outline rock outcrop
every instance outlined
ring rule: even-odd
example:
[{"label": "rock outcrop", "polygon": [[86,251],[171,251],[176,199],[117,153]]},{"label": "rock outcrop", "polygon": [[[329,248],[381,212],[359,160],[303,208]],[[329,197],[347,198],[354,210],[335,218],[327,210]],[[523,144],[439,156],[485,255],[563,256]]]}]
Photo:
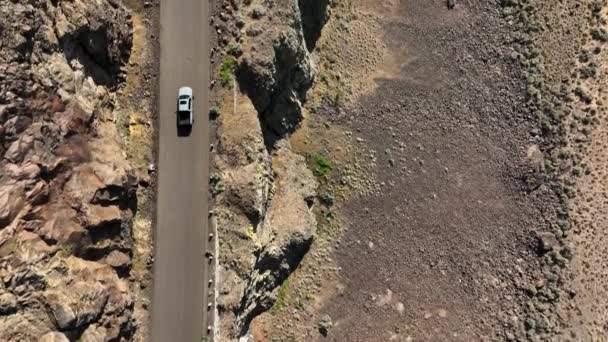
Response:
[{"label": "rock outcrop", "polygon": [[330,0],[298,0],[298,5],[301,13],[303,32],[308,50],[311,51],[315,48],[316,43],[320,36],[323,28],[329,18],[329,10]]},{"label": "rock outcrop", "polygon": [[316,220],[312,211],[317,183],[304,158],[291,150],[288,139],[303,119],[302,104],[315,78],[315,67],[310,53],[329,14],[329,0],[310,1],[286,0],[265,1],[244,1],[241,8],[224,3],[219,18],[226,21],[227,13],[242,13],[233,21],[239,31],[216,24],[223,31],[245,33],[233,35],[237,41],[229,44],[228,36],[219,37],[222,44],[235,47],[229,52],[237,57],[238,64],[235,71],[238,89],[236,97],[225,102],[216,119],[218,126],[218,145],[215,163],[218,173],[213,179],[216,204],[214,210],[220,237],[219,295],[217,299],[222,340],[231,340],[246,336],[251,320],[274,305],[281,285],[297,267],[309,248],[315,236]]},{"label": "rock outcrop", "polygon": [[224,318],[222,331],[233,331],[236,319],[248,280],[254,266],[253,254],[256,247],[256,232],[262,225],[272,193],[271,157],[264,144],[261,127],[254,106],[248,97],[242,95],[237,99],[235,108],[222,108],[222,114],[219,119],[217,157],[214,164],[220,172],[220,177],[224,186],[224,191],[217,195],[215,211],[221,238],[220,262],[223,267],[219,271],[220,275],[218,307],[220,313]]},{"label": "rock outcrop", "polygon": [[246,333],[251,319],[257,315],[271,308],[275,302],[279,287],[288,276],[298,265],[312,243],[316,228],[316,220],[311,208],[316,194],[317,182],[312,172],[307,167],[303,157],[291,151],[285,140],[273,155],[273,170],[276,176],[274,184],[276,191],[270,204],[264,220],[256,234],[257,247],[254,253],[256,257],[252,273],[249,276],[249,282],[238,312],[237,325],[242,334]]},{"label": "rock outcrop", "polygon": [[[0,272],[4,285],[0,297],[6,314],[0,315],[0,341],[38,341],[38,337],[49,341],[74,340],[82,336],[83,331],[90,329],[92,323],[104,326],[104,330],[95,341],[103,341],[128,337],[132,329],[129,315],[133,306],[133,300],[130,295],[127,282],[119,278],[110,266],[84,260],[74,257],[64,258],[58,255],[52,256],[45,253],[40,253],[37,244],[45,243],[34,238],[30,242],[20,244],[13,260],[3,260],[0,268]],[[19,263],[14,269],[11,263]]]},{"label": "rock outcrop", "polygon": [[[218,203],[216,213],[222,241],[220,257],[221,262],[218,307],[223,317],[222,330],[233,338],[246,333],[250,322],[255,316],[269,309],[274,304],[279,287],[299,263],[308,250],[316,232],[316,220],[312,211],[317,183],[312,171],[307,168],[304,157],[292,152],[286,140],[278,142],[277,149],[271,154],[273,178],[265,172],[241,172],[243,177],[236,182],[232,176],[223,176],[227,191],[216,196]],[[243,212],[243,208],[248,206],[265,208],[261,211],[262,216],[254,216],[260,222],[248,220],[248,212]],[[230,175],[244,171],[251,171],[249,164],[243,167],[225,167],[224,175]],[[259,196],[253,196],[257,189],[268,185],[272,181],[270,193]],[[262,148],[259,157],[258,161],[265,161],[267,157],[266,151]],[[259,171],[270,165],[254,162]]]},{"label": "rock outcrop", "polygon": [[237,71],[237,78],[242,89],[251,99],[260,116],[267,143],[272,142],[294,131],[302,119],[302,102],[314,79],[314,67],[307,49],[303,32],[301,14],[296,0],[284,0],[274,1],[272,5],[265,5],[259,0],[242,9],[252,19],[246,22],[244,29],[247,35],[242,47],[243,53]]},{"label": "rock outcrop", "polygon": [[120,278],[128,274],[132,243],[130,228],[136,205],[135,189],[137,182],[122,150],[112,112],[114,101],[113,87],[121,81],[120,70],[128,58],[131,44],[130,12],[116,0],[82,1],[16,0],[0,2],[0,154],[0,340],[12,341],[117,340],[129,338],[134,330],[131,315],[133,300],[127,282]]}]

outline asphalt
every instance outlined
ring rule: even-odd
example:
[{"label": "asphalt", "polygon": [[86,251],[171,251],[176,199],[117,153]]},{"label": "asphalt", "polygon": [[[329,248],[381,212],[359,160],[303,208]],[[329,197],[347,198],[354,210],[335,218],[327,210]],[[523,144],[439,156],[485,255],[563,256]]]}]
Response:
[{"label": "asphalt", "polygon": [[[157,221],[155,236],[155,254],[152,311],[152,341],[165,342],[199,342],[206,335],[208,322],[212,322],[212,312],[206,309],[209,290],[207,284],[212,269],[203,256],[208,246],[213,246],[208,240],[208,157],[209,136],[208,119],[209,42],[208,27],[208,1],[194,0],[161,1],[160,62],[159,147]],[[178,132],[176,125],[176,109],[177,91],[180,86],[193,87],[195,123],[191,132]]]}]

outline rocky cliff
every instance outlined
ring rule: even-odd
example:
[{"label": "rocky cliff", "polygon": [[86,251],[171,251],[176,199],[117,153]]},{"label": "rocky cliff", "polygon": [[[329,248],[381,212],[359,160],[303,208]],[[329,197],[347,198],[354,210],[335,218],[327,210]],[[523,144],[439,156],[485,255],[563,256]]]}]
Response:
[{"label": "rocky cliff", "polygon": [[224,2],[219,10],[220,22],[214,23],[219,32],[231,32],[233,37],[221,36],[219,42],[236,61],[235,72],[236,93],[229,82],[214,95],[223,99],[217,123],[217,146],[214,164],[217,171],[215,178],[215,211],[220,239],[220,276],[218,306],[220,317],[222,339],[235,339],[248,335],[250,322],[259,314],[270,309],[277,299],[280,286],[297,266],[310,247],[316,233],[316,220],[312,210],[315,201],[317,182],[304,157],[292,152],[288,139],[290,134],[296,131],[303,119],[302,104],[315,78],[315,66],[310,52],[329,14],[328,1],[311,2],[291,0],[261,1],[255,0],[240,4]]},{"label": "rocky cliff", "polygon": [[[314,79],[314,67],[307,50],[302,18],[298,2],[291,0],[283,0],[270,2],[256,1],[240,10],[251,19],[245,21],[243,29],[246,36],[242,43],[244,54],[241,58],[237,72],[238,82],[242,89],[250,98],[260,116],[267,142],[271,142],[293,132],[302,119],[302,102]],[[312,26],[314,12],[308,9],[311,5],[303,6],[310,14],[307,18],[308,27]]]},{"label": "rocky cliff", "polygon": [[132,250],[131,221],[137,207],[136,189],[138,184],[120,144],[113,112],[115,101],[114,89],[121,81],[121,66],[128,60],[131,43],[130,12],[117,0],[82,1],[18,0],[0,2],[0,154],[0,341],[59,341],[80,339],[86,341],[127,340],[135,333],[132,315],[134,301],[125,277],[129,274]]}]

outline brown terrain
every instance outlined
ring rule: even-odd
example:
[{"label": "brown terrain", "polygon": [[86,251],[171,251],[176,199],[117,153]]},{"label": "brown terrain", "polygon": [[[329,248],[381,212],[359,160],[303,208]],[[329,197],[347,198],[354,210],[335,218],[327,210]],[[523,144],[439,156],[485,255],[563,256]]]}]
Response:
[{"label": "brown terrain", "polygon": [[[608,39],[604,1],[563,1],[555,4],[537,0],[471,1],[366,1],[283,1],[216,2],[211,24],[215,33],[213,98],[217,106],[211,118],[216,126],[216,206],[220,243],[219,338],[229,340],[239,337],[257,341],[465,341],[480,340],[539,341],[603,341],[608,335],[605,276],[605,190],[601,181],[606,167],[604,145],[603,45]],[[285,155],[302,154],[316,182],[295,165],[283,168]],[[316,219],[294,209],[302,199],[309,205]],[[294,185],[305,190],[305,183],[313,187],[296,197],[284,195]],[[300,30],[300,43],[288,41],[293,29]],[[275,250],[274,262],[264,262],[264,255]],[[303,248],[295,236],[307,237],[313,235]],[[236,78],[226,79],[225,71],[235,71]],[[289,30],[280,26],[291,19]],[[275,202],[289,203],[284,209]]]},{"label": "brown terrain", "polygon": [[[606,84],[608,28],[608,3],[604,0],[211,0],[211,155],[210,188],[214,206],[209,216],[217,229],[215,296],[213,336],[202,341],[608,341],[608,240]],[[157,141],[159,1],[123,0],[12,0],[0,4],[0,341],[149,341],[149,311],[152,280]]]},{"label": "brown terrain", "polygon": [[154,198],[153,135],[156,85],[155,40],[157,33],[157,6],[151,1],[143,3],[128,0],[128,7],[116,1],[3,1],[0,5],[0,150],[2,154],[0,182],[0,341],[147,341],[152,234],[151,209]]}]

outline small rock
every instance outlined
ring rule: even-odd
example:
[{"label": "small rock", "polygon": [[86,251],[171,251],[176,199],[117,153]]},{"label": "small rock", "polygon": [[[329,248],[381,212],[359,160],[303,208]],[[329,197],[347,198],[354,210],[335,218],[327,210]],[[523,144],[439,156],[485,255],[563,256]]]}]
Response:
[{"label": "small rock", "polygon": [[49,198],[49,186],[45,181],[41,180],[25,195],[32,205],[39,205],[43,204],[47,202]]},{"label": "small rock", "polygon": [[0,315],[6,315],[11,314],[17,311],[17,300],[15,295],[9,292],[3,292],[1,293],[0,294]]},{"label": "small rock", "polygon": [[320,320],[318,325],[319,331],[322,335],[326,337],[328,334],[330,329],[332,328],[333,324],[332,320],[330,316],[326,314]]},{"label": "small rock", "polygon": [[562,256],[563,257],[568,260],[572,260],[573,256],[574,256],[573,252],[573,248],[570,246],[566,246],[562,248],[560,252]]},{"label": "small rock", "polygon": [[551,251],[559,245],[559,243],[557,239],[553,233],[547,232],[542,232],[537,234],[537,237],[539,241],[539,246],[542,252],[547,252]]},{"label": "small rock", "polygon": [[105,259],[105,263],[117,269],[124,269],[131,265],[131,260],[129,256],[126,254],[122,252],[115,250],[114,249]]},{"label": "small rock", "polygon": [[526,318],[525,324],[526,330],[534,330],[536,327],[536,321],[534,319],[530,318],[528,318],[527,320]]},{"label": "small rock", "polygon": [[59,332],[49,332],[41,337],[38,341],[39,342],[69,342],[69,340],[63,333]]},{"label": "small rock", "polygon": [[265,15],[266,13],[266,12],[265,8],[261,5],[253,5],[250,14],[251,18],[255,19],[259,19]]}]

